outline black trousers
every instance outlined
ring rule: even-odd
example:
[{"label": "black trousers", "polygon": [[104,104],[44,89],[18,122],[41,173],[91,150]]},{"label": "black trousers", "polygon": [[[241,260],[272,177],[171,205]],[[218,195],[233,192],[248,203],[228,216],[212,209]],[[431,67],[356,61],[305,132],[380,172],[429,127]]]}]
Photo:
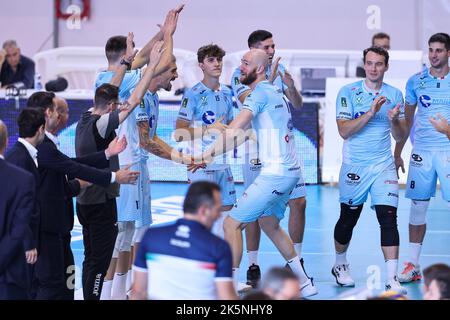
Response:
[{"label": "black trousers", "polygon": [[36,300],[56,300],[73,299],[68,292],[73,291],[74,287],[71,288],[70,281],[66,281],[68,277],[67,272],[72,273],[73,267],[69,268],[68,264],[74,265],[72,251],[70,247],[70,235],[64,235],[56,233],[41,232],[40,236],[39,255],[35,267]]},{"label": "black trousers", "polygon": [[80,222],[83,228],[84,256],[82,276],[83,294],[85,300],[99,300],[103,284],[104,277],[105,277],[111,260],[118,231],[116,223],[117,211],[115,199],[111,199],[102,204],[88,205],[81,205],[77,203],[77,214]]},{"label": "black trousers", "polygon": [[0,283],[0,300],[28,300],[29,296],[29,295],[26,288],[24,288],[17,286],[13,284]]}]

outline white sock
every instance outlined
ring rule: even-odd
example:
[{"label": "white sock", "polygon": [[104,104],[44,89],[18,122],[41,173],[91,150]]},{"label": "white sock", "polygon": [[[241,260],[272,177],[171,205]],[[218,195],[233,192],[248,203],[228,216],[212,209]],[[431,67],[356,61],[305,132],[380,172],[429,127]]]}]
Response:
[{"label": "white sock", "polygon": [[239,276],[239,268],[233,268],[232,271],[233,278],[233,282],[236,292],[238,289],[238,284],[239,280],[238,282]]},{"label": "white sock", "polygon": [[302,243],[294,243],[294,247],[295,251],[300,259],[301,259],[302,255],[301,256],[302,250]]},{"label": "white sock", "polygon": [[249,264],[248,262],[249,266],[253,265],[258,265],[258,250],[254,251],[247,251],[248,258]]},{"label": "white sock", "polygon": [[346,251],[341,253],[336,252],[336,256],[335,265],[341,265],[348,264],[346,257],[346,253],[347,253]]},{"label": "white sock", "polygon": [[287,261],[288,264],[292,271],[299,277],[300,283],[300,284],[304,284],[308,279],[308,278],[304,272],[302,266],[301,268],[300,260],[298,256],[297,256],[292,259]]},{"label": "white sock", "polygon": [[111,296],[112,286],[113,281],[111,280],[107,280],[105,279],[103,283],[102,291],[101,293],[100,300],[111,300]]},{"label": "white sock", "polygon": [[111,296],[112,300],[126,300],[126,287],[127,273],[115,273],[112,286],[112,294]]},{"label": "white sock", "polygon": [[410,242],[409,244],[410,258],[411,262],[416,266],[420,265],[419,264],[419,259],[422,247],[422,244],[420,243],[414,243]]},{"label": "white sock", "polygon": [[126,289],[127,293],[131,288],[132,282],[132,273],[130,269],[127,274],[126,285]]},{"label": "white sock", "polygon": [[398,262],[398,260],[397,259],[393,259],[391,260],[386,260],[387,274],[387,279],[389,280],[394,279],[395,276],[397,276]]}]

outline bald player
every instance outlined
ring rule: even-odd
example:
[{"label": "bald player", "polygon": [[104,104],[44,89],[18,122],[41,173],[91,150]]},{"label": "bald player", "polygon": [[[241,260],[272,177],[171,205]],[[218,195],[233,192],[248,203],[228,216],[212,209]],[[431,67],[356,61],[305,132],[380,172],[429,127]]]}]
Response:
[{"label": "bald player", "polygon": [[224,223],[225,237],[232,249],[233,259],[233,276],[236,284],[243,250],[242,231],[249,223],[259,220],[261,228],[273,242],[292,270],[300,278],[301,294],[304,298],[317,292],[311,280],[305,276],[291,239],[279,225],[280,220],[283,216],[291,192],[295,187],[300,177],[300,162],[296,154],[294,137],[291,125],[292,121],[288,104],[279,88],[266,80],[266,68],[269,57],[262,49],[252,49],[243,56],[240,67],[241,73],[240,82],[249,86],[252,91],[245,99],[240,114],[229,124],[229,129],[219,136],[216,143],[202,154],[202,160],[208,162],[212,158],[230,150],[244,142],[251,134],[243,130],[251,124],[256,133],[259,145],[259,154],[262,164],[261,172],[255,180],[246,190],[230,212]]}]

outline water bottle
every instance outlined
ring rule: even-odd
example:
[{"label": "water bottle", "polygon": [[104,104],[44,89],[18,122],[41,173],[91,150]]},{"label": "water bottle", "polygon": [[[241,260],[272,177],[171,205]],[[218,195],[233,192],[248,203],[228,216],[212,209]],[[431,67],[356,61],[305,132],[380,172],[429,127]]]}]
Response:
[{"label": "water bottle", "polygon": [[35,73],[34,80],[34,89],[38,91],[41,91],[43,88],[41,77],[42,76],[38,73]]}]

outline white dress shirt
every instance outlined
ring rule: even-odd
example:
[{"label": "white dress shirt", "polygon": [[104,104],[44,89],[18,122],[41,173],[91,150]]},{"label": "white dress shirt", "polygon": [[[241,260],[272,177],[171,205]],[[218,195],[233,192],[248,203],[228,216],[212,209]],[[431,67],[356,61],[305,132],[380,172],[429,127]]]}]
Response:
[{"label": "white dress shirt", "polygon": [[37,168],[38,166],[37,155],[38,151],[33,145],[23,138],[18,138],[18,142],[22,143],[26,148],[28,152],[33,160]]}]

